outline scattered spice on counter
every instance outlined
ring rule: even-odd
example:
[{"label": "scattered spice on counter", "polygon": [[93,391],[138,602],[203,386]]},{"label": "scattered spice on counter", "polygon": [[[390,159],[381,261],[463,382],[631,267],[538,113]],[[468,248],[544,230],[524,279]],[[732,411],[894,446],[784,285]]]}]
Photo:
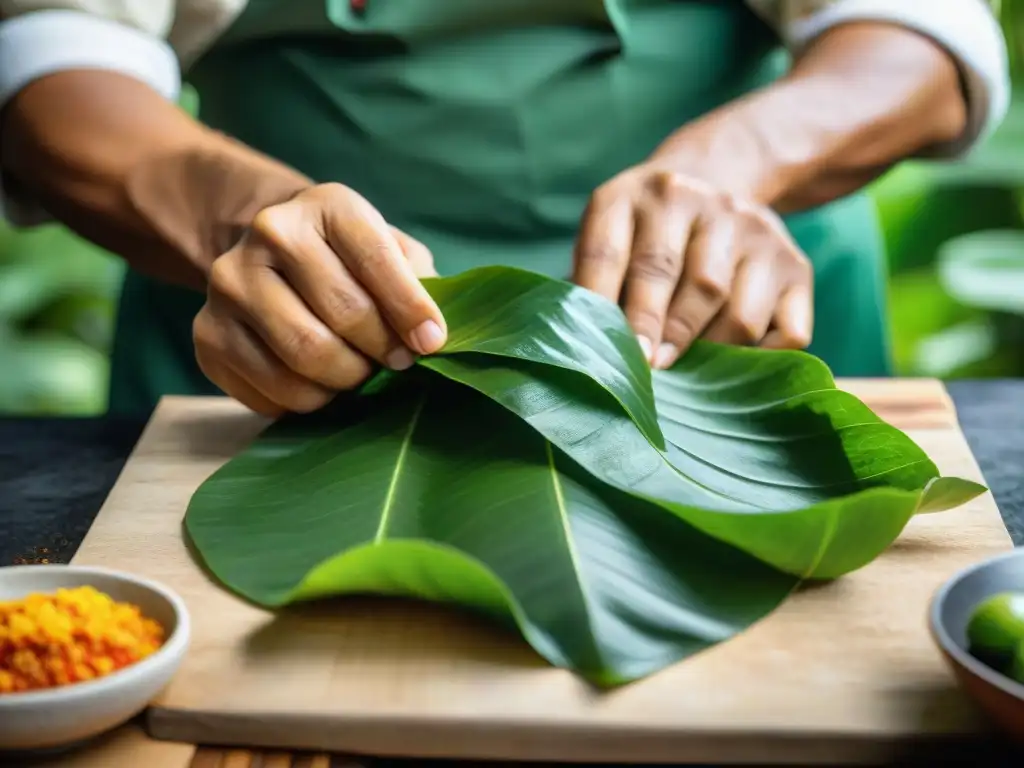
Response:
[{"label": "scattered spice on counter", "polygon": [[[38,546],[30,553],[23,553],[15,557],[9,564],[16,565],[48,564],[67,563],[74,553],[71,547],[71,543],[67,537],[62,536],[55,538],[51,546]],[[0,566],[5,565],[0,562]]]},{"label": "scattered spice on counter", "polygon": [[22,599],[0,603],[0,695],[72,684],[104,676],[141,660],[158,650],[164,641],[164,631],[159,623],[144,616],[136,605],[118,602],[89,585],[70,589],[61,589],[53,594],[32,594]]}]

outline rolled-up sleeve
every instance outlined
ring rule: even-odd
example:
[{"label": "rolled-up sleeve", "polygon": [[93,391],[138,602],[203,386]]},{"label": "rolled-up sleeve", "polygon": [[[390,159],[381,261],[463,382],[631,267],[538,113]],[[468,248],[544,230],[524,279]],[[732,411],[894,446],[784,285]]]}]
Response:
[{"label": "rolled-up sleeve", "polygon": [[1009,105],[1010,85],[1007,49],[1001,29],[987,0],[748,0],[749,4],[773,26],[789,49],[796,55],[825,31],[846,23],[866,21],[880,21],[904,26],[930,38],[947,50],[957,63],[962,74],[968,106],[968,124],[964,134],[955,141],[932,149],[930,155],[949,158],[962,156],[990,134],[1004,118]]},{"label": "rolled-up sleeve", "polygon": [[[180,89],[179,59],[165,39],[174,20],[175,0],[60,0],[45,2],[33,0],[0,0],[0,109],[22,89],[35,80],[61,71],[81,69],[99,69],[116,72],[138,79],[169,99],[177,99]],[[29,225],[47,220],[47,214],[31,201],[13,196],[5,189],[0,176],[0,215],[15,225]]]}]

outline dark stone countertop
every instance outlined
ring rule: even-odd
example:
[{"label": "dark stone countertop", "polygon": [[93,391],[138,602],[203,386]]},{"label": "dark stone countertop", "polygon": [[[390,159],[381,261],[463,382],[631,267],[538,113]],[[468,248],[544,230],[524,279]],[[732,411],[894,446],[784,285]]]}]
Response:
[{"label": "dark stone countertop", "polygon": [[67,562],[73,555],[114,483],[145,425],[144,421],[119,421],[111,419],[30,419],[2,418],[0,422],[0,566],[24,562]]}]

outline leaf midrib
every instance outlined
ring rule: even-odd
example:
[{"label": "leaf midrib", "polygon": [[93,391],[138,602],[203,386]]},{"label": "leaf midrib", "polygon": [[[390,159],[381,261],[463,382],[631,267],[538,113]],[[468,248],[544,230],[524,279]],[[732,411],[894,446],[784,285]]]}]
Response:
[{"label": "leaf midrib", "polygon": [[590,635],[595,641],[595,648],[600,654],[600,648],[596,645],[597,637],[594,628],[591,613],[592,599],[588,592],[579,557],[576,550],[560,478],[561,477],[556,465],[553,444],[543,436],[547,460],[555,496],[555,501],[570,563],[578,584]]},{"label": "leaf midrib", "polygon": [[409,425],[403,438],[385,497],[380,521],[372,543],[379,544],[385,539],[393,511],[395,497],[398,485],[405,463],[412,437],[425,405],[426,397],[421,397],[409,421]]}]

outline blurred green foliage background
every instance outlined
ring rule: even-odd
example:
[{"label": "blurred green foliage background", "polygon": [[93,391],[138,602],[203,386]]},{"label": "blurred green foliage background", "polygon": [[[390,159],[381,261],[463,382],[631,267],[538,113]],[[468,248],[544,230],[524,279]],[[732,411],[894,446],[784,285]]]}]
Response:
[{"label": "blurred green foliage background", "polygon": [[[899,374],[912,376],[965,377],[1024,376],[1024,48],[1024,0],[1001,0],[996,6],[1006,32],[1017,91],[1010,112],[1000,129],[965,161],[952,164],[905,163],[881,179],[871,188],[885,227],[889,258],[891,319]],[[54,225],[16,232],[0,223],[0,413],[28,415],[93,415],[105,411],[116,303],[124,268],[120,261]],[[186,108],[195,109],[194,92],[184,96]]]}]

